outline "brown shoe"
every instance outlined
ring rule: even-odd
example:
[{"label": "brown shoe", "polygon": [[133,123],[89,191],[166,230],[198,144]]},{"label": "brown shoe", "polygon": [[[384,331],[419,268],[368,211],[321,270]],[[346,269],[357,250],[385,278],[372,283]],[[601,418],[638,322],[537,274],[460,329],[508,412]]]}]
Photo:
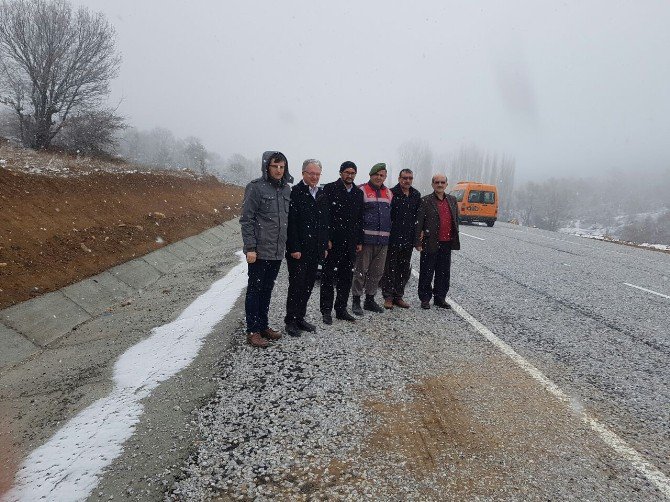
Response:
[{"label": "brown shoe", "polygon": [[269,342],[262,337],[260,333],[256,332],[246,334],[248,344],[254,347],[262,348],[266,348],[269,346]]},{"label": "brown shoe", "polygon": [[384,301],[384,305],[383,303],[384,308],[389,310],[393,309],[393,305],[394,306],[392,298],[386,298]]},{"label": "brown shoe", "polygon": [[279,340],[282,336],[280,332],[276,331],[269,327],[264,330],[260,332],[260,334],[263,338],[274,341]]},{"label": "brown shoe", "polygon": [[400,299],[396,299],[392,302],[397,306],[398,306],[402,308],[410,308],[410,305],[402,298],[398,298]]}]

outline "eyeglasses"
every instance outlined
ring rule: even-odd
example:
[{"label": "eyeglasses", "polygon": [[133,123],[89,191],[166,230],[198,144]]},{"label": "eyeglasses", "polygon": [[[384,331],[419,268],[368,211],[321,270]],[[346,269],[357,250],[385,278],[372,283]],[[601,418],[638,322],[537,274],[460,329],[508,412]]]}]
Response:
[{"label": "eyeglasses", "polygon": [[342,171],[342,174],[349,176],[354,176],[356,175],[356,171],[350,171],[344,170],[346,171]]},{"label": "eyeglasses", "polygon": [[439,184],[437,185],[445,184],[446,186],[447,182],[445,181],[433,181],[433,184]]},{"label": "eyeglasses", "polygon": [[401,179],[406,180],[413,180],[413,176],[401,176]]},{"label": "eyeglasses", "polygon": [[303,174],[306,174],[310,176],[318,176],[322,173],[318,172],[313,172],[303,171]]}]

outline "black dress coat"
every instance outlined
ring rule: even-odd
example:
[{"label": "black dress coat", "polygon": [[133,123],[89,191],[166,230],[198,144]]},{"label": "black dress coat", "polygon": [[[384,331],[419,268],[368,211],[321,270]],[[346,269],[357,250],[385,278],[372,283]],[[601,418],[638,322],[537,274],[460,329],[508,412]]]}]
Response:
[{"label": "black dress coat", "polygon": [[291,189],[289,210],[286,252],[287,256],[295,252],[300,252],[306,256],[312,256],[318,259],[323,258],[328,243],[328,207],[324,190],[319,188],[315,198],[310,194],[308,185],[301,181]]},{"label": "black dress coat", "polygon": [[344,183],[341,179],[324,186],[328,209],[328,237],[335,247],[342,247],[354,253],[356,245],[363,243],[363,220],[364,198],[363,191],[354,184],[348,193]]}]

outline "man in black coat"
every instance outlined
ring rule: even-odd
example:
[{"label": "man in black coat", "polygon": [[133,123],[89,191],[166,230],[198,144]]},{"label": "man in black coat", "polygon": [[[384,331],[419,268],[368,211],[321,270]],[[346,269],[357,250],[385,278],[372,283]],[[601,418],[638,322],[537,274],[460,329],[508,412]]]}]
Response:
[{"label": "man in black coat", "polygon": [[415,242],[415,231],[418,210],[421,202],[421,193],[412,186],[413,180],[413,172],[409,169],[402,169],[399,174],[397,185],[391,189],[393,196],[391,204],[391,231],[384,272],[381,282],[382,293],[384,298],[384,308],[391,309],[396,305],[402,308],[409,308],[409,304],[403,299],[405,288],[411,274],[411,258]]},{"label": "man in black coat", "polygon": [[340,167],[340,179],[324,186],[328,209],[329,220],[328,229],[329,233],[328,252],[321,275],[320,307],[324,324],[332,324],[332,313],[334,297],[334,287],[336,283],[337,297],[334,303],[336,318],[352,322],[356,319],[346,311],[353,275],[353,269],[356,253],[362,249],[363,235],[363,217],[364,199],[362,190],[354,185],[354,180],[357,173],[357,167],[352,161],[346,161]]},{"label": "man in black coat", "polygon": [[418,214],[415,235],[416,248],[420,253],[420,267],[418,293],[422,308],[429,309],[431,296],[433,297],[435,306],[447,309],[452,308],[445,300],[450,284],[451,251],[460,249],[458,214],[458,207],[455,197],[446,193],[447,179],[445,175],[437,174],[432,177],[433,193],[422,198]]},{"label": "man in black coat", "polygon": [[289,275],[289,285],[287,299],[285,320],[287,333],[291,336],[300,336],[300,331],[316,331],[315,326],[305,320],[307,304],[313,288],[319,261],[327,255],[328,227],[327,205],[324,192],[318,185],[322,169],[321,161],[314,159],[308,159],[303,162],[302,171],[303,180],[292,188],[288,219],[288,235],[286,249],[286,256]]}]

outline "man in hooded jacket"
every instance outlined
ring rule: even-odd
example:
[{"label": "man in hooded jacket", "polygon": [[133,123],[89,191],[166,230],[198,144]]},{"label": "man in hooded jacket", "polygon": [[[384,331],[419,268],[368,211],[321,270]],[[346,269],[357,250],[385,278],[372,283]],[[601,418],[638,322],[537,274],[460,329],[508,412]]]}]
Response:
[{"label": "man in hooded jacket", "polygon": [[242,212],[240,219],[244,251],[248,265],[248,283],[245,302],[247,342],[252,346],[264,348],[268,346],[268,340],[278,340],[282,335],[269,327],[268,316],[271,295],[286,248],[287,232],[291,189],[289,185],[294,179],[289,175],[287,158],[279,151],[265,151],[262,158],[261,177],[252,181],[246,186]]}]

